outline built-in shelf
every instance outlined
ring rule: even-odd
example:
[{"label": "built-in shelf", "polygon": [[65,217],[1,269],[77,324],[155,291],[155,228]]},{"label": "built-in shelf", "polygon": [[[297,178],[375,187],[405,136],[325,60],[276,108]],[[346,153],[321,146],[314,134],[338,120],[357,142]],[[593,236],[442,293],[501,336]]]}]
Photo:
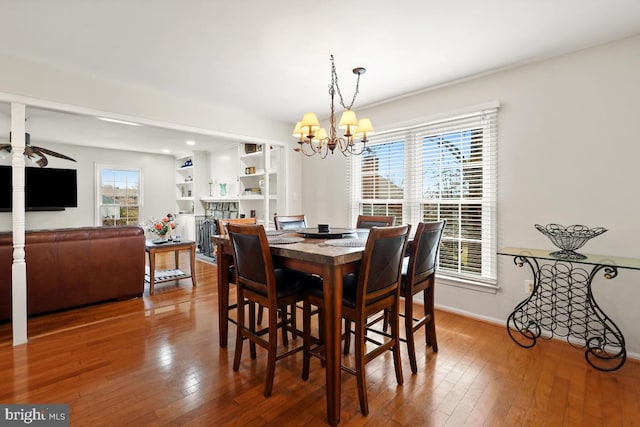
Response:
[{"label": "built-in shelf", "polygon": [[[265,196],[263,195],[241,195],[237,197],[240,200],[264,200]],[[268,198],[270,200],[277,200],[277,195],[269,195]]]},{"label": "built-in shelf", "polygon": [[237,201],[240,199],[237,197],[223,197],[215,196],[213,197],[201,197],[200,199],[201,201],[206,203],[215,202],[230,202]]}]

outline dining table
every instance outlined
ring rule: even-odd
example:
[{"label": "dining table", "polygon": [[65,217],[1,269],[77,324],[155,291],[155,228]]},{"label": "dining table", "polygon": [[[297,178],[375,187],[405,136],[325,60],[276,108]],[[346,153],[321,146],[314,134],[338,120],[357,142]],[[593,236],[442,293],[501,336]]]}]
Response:
[{"label": "dining table", "polygon": [[[270,250],[275,266],[293,269],[307,273],[319,275],[323,278],[323,295],[325,311],[324,321],[326,357],[326,380],[327,420],[330,425],[337,425],[340,421],[341,375],[341,350],[342,328],[341,317],[343,276],[357,270],[364,253],[365,233],[345,233],[345,237],[351,237],[340,242],[322,239],[322,235],[316,238],[306,237],[309,233],[293,233],[287,234],[274,233],[271,237],[268,232]],[[220,347],[225,348],[228,341],[229,267],[232,262],[232,247],[228,236],[214,235],[210,240],[217,246],[217,256],[219,343]]]}]

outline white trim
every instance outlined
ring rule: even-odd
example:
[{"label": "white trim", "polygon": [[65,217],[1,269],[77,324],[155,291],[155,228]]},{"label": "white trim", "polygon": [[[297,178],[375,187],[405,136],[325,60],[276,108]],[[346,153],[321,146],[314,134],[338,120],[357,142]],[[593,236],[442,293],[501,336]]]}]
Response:
[{"label": "white trim", "polygon": [[466,279],[453,277],[451,276],[443,277],[444,273],[438,272],[436,278],[436,284],[441,285],[456,287],[471,290],[487,293],[497,294],[499,288],[497,285],[478,281],[474,281]]},{"label": "white trim", "polygon": [[422,127],[443,120],[452,120],[469,115],[475,115],[487,110],[495,110],[501,107],[500,101],[494,100],[471,106],[468,106],[453,110],[414,118],[401,122],[393,122],[393,127],[376,129],[375,136],[383,135],[386,133],[408,130],[414,127]]},{"label": "white trim", "polygon": [[144,125],[217,137],[227,139],[233,141],[275,145],[287,147],[288,145],[280,141],[235,134],[197,127],[155,120],[139,117],[99,110],[67,104],[0,92],[0,102],[22,103],[29,107],[33,107],[87,116],[106,118],[123,121],[132,122]]}]

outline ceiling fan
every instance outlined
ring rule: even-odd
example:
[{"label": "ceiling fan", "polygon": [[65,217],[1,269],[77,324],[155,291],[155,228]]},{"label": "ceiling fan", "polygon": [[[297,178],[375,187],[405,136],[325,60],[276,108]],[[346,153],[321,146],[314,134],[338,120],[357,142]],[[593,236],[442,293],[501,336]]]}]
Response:
[{"label": "ceiling fan", "polygon": [[[46,155],[48,155],[75,162],[77,161],[72,158],[45,148],[34,146],[30,144],[30,134],[25,132],[25,146],[24,155],[30,160],[36,163],[40,168],[47,166],[48,162]],[[0,144],[0,152],[3,151],[10,153],[12,149],[12,144]],[[10,134],[10,142],[11,140],[11,132]]]}]

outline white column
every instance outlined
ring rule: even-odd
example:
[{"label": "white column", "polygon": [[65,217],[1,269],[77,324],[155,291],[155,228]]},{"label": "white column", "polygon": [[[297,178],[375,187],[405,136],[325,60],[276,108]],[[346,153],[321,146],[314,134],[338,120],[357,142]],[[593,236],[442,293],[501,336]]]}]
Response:
[{"label": "white column", "polygon": [[12,312],[13,346],[27,343],[27,289],[25,251],[25,161],[23,154],[25,147],[25,104],[11,103],[11,133],[12,155],[12,176],[13,190],[12,209],[13,243],[12,285]]},{"label": "white column", "polygon": [[269,173],[271,169],[271,164],[269,144],[263,144],[263,150],[262,148],[263,156],[264,171],[263,178],[264,182],[263,191],[263,198],[264,226],[265,228],[269,228],[270,221],[272,221],[272,213],[269,208],[270,206],[270,185],[269,180],[270,176]]}]

